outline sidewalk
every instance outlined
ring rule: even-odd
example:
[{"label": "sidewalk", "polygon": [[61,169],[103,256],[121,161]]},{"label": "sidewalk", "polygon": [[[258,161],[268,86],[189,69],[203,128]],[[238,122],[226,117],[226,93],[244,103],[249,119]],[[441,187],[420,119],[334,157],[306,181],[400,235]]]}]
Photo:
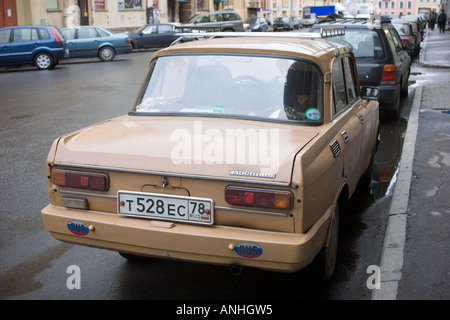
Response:
[{"label": "sidewalk", "polygon": [[[424,84],[416,88],[412,107],[408,122],[402,154],[393,194],[380,265],[381,273],[381,288],[373,291],[372,300],[450,300],[450,182],[450,148],[450,81],[439,82],[435,81]],[[429,31],[423,42],[420,58],[420,67],[435,68],[450,68],[450,30],[441,35],[438,30]]]}]

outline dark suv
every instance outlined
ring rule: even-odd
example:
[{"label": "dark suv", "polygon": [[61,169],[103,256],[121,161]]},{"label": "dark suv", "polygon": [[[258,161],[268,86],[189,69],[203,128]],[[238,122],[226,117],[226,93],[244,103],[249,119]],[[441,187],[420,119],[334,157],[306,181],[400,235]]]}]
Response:
[{"label": "dark suv", "polygon": [[408,96],[408,83],[411,59],[406,50],[415,48],[408,44],[406,49],[403,46],[401,40],[396,30],[389,20],[369,20],[344,20],[328,22],[314,25],[309,31],[318,33],[320,29],[329,28],[344,27],[345,31],[344,40],[348,42],[352,47],[356,59],[359,81],[361,86],[374,86],[379,87],[380,91],[379,101],[380,103],[380,109],[388,111],[395,114],[398,114],[400,103],[400,98]]},{"label": "dark suv", "polygon": [[65,58],[67,54],[65,40],[56,27],[52,26],[17,26],[13,27],[0,28],[0,66],[21,65],[31,64],[35,66],[39,69],[51,69],[57,64],[59,60]]}]

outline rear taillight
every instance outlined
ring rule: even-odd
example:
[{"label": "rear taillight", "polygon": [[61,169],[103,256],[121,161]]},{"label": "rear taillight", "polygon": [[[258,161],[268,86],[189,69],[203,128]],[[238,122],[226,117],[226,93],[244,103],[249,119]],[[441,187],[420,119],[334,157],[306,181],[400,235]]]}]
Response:
[{"label": "rear taillight", "polygon": [[394,64],[386,64],[388,65],[384,65],[382,76],[382,81],[395,81],[395,78],[396,68]]},{"label": "rear taillight", "polygon": [[402,40],[402,44],[404,48],[408,42],[408,40]]},{"label": "rear taillight", "polygon": [[258,207],[278,209],[291,209],[293,204],[293,196],[291,192],[287,191],[266,189],[252,188],[232,186],[228,186],[225,191],[225,199],[228,204]]},{"label": "rear taillight", "polygon": [[125,41],[127,43],[131,43],[131,40],[128,38],[126,38]]},{"label": "rear taillight", "polygon": [[109,189],[109,178],[107,174],[101,173],[86,172],[66,170],[61,170],[57,169],[52,172],[51,178],[53,184],[64,187],[79,188],[88,189],[92,190],[105,191]]}]

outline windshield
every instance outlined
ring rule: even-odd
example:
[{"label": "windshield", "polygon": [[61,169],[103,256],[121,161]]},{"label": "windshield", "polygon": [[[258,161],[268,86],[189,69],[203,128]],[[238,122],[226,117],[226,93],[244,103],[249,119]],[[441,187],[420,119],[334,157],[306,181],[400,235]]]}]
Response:
[{"label": "windshield", "polygon": [[306,61],[277,57],[241,55],[200,54],[192,55],[164,56],[152,61],[151,70],[148,81],[141,91],[141,95],[134,110],[136,114],[155,115],[186,115],[191,114],[208,116],[249,118],[264,120],[281,120],[302,121],[321,123],[323,119],[323,79],[322,74],[316,66]]}]

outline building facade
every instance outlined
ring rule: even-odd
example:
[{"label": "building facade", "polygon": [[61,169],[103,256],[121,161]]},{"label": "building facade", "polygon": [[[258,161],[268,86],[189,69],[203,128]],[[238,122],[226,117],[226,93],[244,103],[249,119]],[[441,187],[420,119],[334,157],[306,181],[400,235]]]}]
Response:
[{"label": "building facade", "polygon": [[[125,31],[133,31],[145,24],[155,22],[179,22],[184,23],[188,21],[190,17],[198,13],[220,10],[236,10],[243,19],[252,16],[264,16],[270,23],[278,16],[302,16],[303,7],[312,6],[321,6],[339,3],[349,8],[349,13],[353,14],[351,10],[357,3],[368,3],[369,0],[339,0],[335,1],[319,0],[1,0],[0,11],[0,27],[12,25],[38,25],[49,24],[61,27],[80,25],[99,25],[114,32]],[[416,14],[422,7],[436,8],[438,12],[442,7],[447,8],[446,0],[370,0],[379,13]]]}]

